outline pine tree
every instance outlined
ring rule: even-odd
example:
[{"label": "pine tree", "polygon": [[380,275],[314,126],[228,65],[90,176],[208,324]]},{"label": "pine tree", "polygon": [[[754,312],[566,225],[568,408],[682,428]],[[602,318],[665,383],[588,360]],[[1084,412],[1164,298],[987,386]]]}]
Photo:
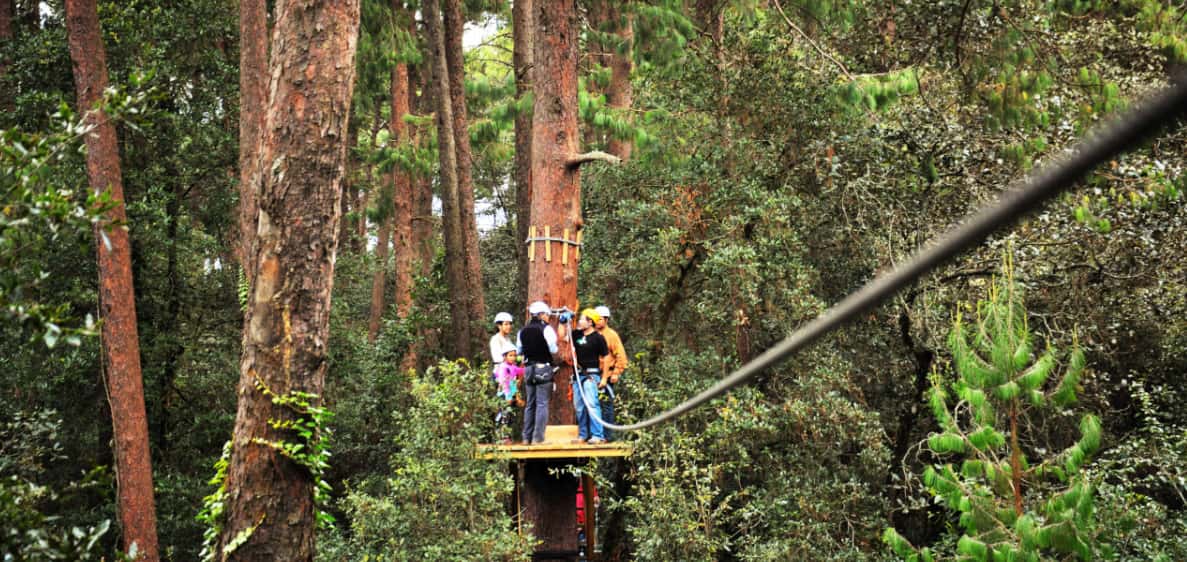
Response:
[{"label": "pine tree", "polygon": [[[1022,421],[1029,413],[1048,407],[1065,408],[1076,400],[1075,391],[1085,366],[1084,353],[1076,346],[1068,355],[1062,377],[1055,381],[1061,354],[1049,347],[1035,358],[1034,337],[1027,324],[1027,314],[1007,256],[1003,276],[994,283],[987,300],[980,300],[970,323],[959,312],[948,342],[958,378],[947,383],[935,372],[929,402],[941,430],[927,438],[928,449],[948,462],[927,468],[922,478],[930,493],[959,514],[960,536],[956,552],[959,560],[1037,560],[1055,555],[1094,559],[1102,548],[1094,544],[1093,487],[1080,469],[1100,445],[1101,427],[1098,417],[1084,414],[1079,424],[1080,439],[1059,454],[1032,465],[1021,445]],[[898,556],[910,561],[935,559],[929,548],[917,550],[893,528],[886,529],[883,539]]]}]

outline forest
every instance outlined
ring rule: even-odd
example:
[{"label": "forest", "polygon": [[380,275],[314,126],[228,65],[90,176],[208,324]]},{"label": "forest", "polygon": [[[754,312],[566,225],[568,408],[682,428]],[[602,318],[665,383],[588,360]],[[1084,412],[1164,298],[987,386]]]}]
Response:
[{"label": "forest", "polygon": [[[1187,83],[1187,4],[1172,0],[379,0],[0,1],[0,560],[723,560],[1187,560],[1187,134],[1181,110],[1165,116],[1160,131],[1080,176],[1068,189],[750,381],[669,422],[613,436],[629,455],[547,466],[556,482],[597,484],[589,537],[520,508],[525,461],[475,454],[481,445],[519,439],[519,426],[501,425],[488,344],[504,311],[520,329],[534,300],[574,310],[606,305],[630,362],[614,389],[617,424],[636,423],[674,407],[750,362],[1010,189],[1074,154],[1074,147],[1162,90]],[[573,407],[560,381],[552,398]]]}]

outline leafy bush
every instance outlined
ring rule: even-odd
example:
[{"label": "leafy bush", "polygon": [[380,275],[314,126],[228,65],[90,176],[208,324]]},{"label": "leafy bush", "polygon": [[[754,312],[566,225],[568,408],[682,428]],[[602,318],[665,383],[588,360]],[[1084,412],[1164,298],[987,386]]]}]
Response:
[{"label": "leafy bush", "polygon": [[[496,403],[489,385],[489,374],[483,369],[471,369],[463,362],[443,362],[412,381],[406,391],[410,396],[409,406],[391,412],[396,430],[394,441],[400,451],[392,456],[387,476],[376,476],[351,488],[340,504],[350,522],[349,535],[323,534],[319,560],[505,560],[527,559],[533,543],[530,535],[518,535],[504,503],[513,491],[513,481],[504,463],[477,459],[475,445],[491,434]],[[396,397],[394,404],[407,402]]]}]

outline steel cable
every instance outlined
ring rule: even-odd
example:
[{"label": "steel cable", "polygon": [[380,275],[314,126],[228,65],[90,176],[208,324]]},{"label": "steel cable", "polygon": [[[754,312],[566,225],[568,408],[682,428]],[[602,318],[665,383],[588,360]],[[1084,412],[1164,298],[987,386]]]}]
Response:
[{"label": "steel cable", "polygon": [[618,431],[634,431],[672,420],[741,384],[748,382],[765,369],[784,361],[797,352],[861,314],[882,303],[913,281],[985,239],[999,229],[1011,225],[1046,201],[1070,187],[1095,167],[1170,126],[1187,112],[1187,70],[1175,74],[1172,84],[1135,106],[1132,110],[1080,143],[1066,158],[1044,167],[1024,181],[1003,193],[996,201],[981,208],[923,247],[904,264],[877,277],[774,346],[708,388],[682,403],[643,421],[624,425],[606,423],[590,409],[589,401],[578,383],[578,388],[589,415],[607,428]]}]

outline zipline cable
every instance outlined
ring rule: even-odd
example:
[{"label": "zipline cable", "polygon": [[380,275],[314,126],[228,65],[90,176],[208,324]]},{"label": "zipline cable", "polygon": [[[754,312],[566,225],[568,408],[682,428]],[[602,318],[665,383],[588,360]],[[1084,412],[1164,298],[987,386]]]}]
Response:
[{"label": "zipline cable", "polygon": [[589,415],[607,428],[618,431],[635,431],[672,420],[739,385],[748,382],[765,369],[775,365],[861,314],[882,303],[913,281],[983,240],[999,229],[1011,225],[1046,201],[1070,187],[1095,167],[1172,125],[1187,112],[1187,71],[1179,71],[1171,80],[1172,85],[1143,101],[1122,117],[1081,143],[1061,162],[1045,166],[1028,180],[1005,192],[994,202],[977,211],[917,252],[909,261],[871,281],[777,344],[705,390],[675,407],[640,422],[624,425],[607,423],[591,411],[589,401],[578,383],[578,388]]}]

